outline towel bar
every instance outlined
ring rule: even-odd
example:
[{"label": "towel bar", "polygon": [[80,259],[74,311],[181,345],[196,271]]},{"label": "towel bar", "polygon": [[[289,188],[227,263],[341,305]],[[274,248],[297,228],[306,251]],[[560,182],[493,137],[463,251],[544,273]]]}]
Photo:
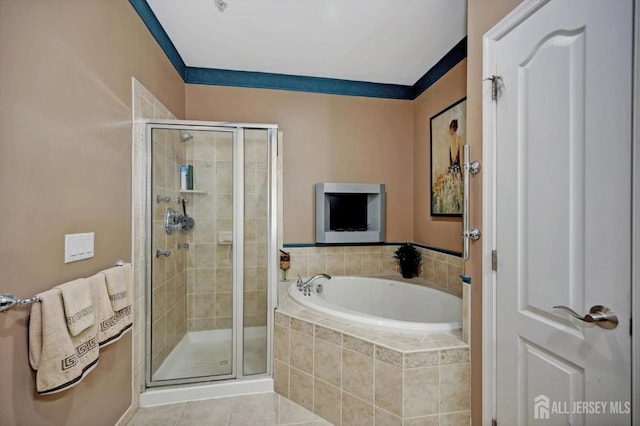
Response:
[{"label": "towel bar", "polygon": [[[8,310],[15,306],[19,306],[31,304],[40,301],[39,297],[37,296],[25,299],[17,298],[13,294],[9,293],[0,294],[0,313]],[[123,266],[126,262],[120,259],[118,259],[115,264],[118,266]]]},{"label": "towel bar", "polygon": [[23,299],[17,298],[10,293],[5,293],[0,295],[0,312],[3,312],[15,306],[19,306],[29,304],[40,301],[39,296],[35,296],[27,299]]}]

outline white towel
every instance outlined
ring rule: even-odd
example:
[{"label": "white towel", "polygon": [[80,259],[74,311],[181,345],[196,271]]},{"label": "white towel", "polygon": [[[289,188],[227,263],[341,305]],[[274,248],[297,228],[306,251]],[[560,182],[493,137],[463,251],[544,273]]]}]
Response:
[{"label": "white towel", "polygon": [[[56,393],[74,386],[82,380],[98,363],[99,348],[97,334],[98,329],[96,324],[90,326],[76,336],[71,336],[67,327],[60,288],[55,288],[39,294],[40,302],[32,305],[29,327],[29,360],[33,369],[37,370],[36,377],[36,389],[39,394],[49,394]],[[92,290],[92,299],[97,307],[97,293]]]},{"label": "white towel", "polygon": [[133,310],[131,304],[118,311],[114,311],[109,296],[105,279],[105,274],[99,273],[87,279],[91,286],[97,288],[98,298],[99,324],[98,339],[100,347],[106,346],[120,339],[126,332],[132,328]]},{"label": "white towel", "polygon": [[88,327],[93,325],[95,320],[95,309],[92,300],[91,290],[86,279],[82,278],[60,285],[55,288],[59,288],[62,294],[63,305],[68,328],[71,336],[76,336]]},{"label": "white towel", "polygon": [[100,272],[105,275],[107,289],[113,310],[117,312],[130,305],[132,301],[130,296],[128,293],[129,282],[125,268],[127,264],[124,266],[116,266]]}]

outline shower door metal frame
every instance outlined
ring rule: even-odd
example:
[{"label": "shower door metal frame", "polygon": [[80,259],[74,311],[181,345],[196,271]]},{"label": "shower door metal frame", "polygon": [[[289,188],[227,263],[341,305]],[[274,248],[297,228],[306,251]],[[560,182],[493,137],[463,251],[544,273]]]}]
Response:
[{"label": "shower door metal frame", "polygon": [[[277,276],[276,259],[278,227],[277,190],[278,125],[273,124],[153,119],[144,121],[145,129],[146,158],[145,185],[145,280],[145,321],[144,382],[147,389],[176,385],[228,381],[256,378],[272,377],[273,365],[273,331],[274,311],[277,299]],[[152,245],[152,129],[185,130],[200,131],[204,130],[229,132],[233,134],[233,241],[232,246],[233,305],[232,354],[234,358],[231,374],[153,381],[151,369],[151,323],[152,265],[151,261]],[[266,361],[267,371],[263,374],[243,375],[244,347],[244,322],[243,313],[244,291],[243,279],[244,271],[244,161],[244,129],[267,130],[268,185],[267,240],[267,290]]]}]

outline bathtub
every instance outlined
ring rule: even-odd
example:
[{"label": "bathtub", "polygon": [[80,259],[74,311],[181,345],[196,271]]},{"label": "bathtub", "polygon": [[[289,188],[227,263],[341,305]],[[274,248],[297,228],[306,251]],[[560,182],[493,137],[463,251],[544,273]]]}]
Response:
[{"label": "bathtub", "polygon": [[312,291],[311,295],[307,296],[297,289],[295,281],[289,286],[288,293],[292,299],[303,306],[350,322],[387,328],[420,331],[434,331],[449,332],[461,329],[462,302],[459,297],[431,288],[389,279],[347,276],[335,276],[328,280],[323,278],[315,279],[314,284],[322,284],[322,291],[319,293]]}]

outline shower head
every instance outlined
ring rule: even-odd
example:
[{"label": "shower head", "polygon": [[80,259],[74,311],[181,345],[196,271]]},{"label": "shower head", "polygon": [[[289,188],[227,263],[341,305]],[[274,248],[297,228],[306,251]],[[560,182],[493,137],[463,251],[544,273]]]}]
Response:
[{"label": "shower head", "polygon": [[181,142],[185,142],[189,140],[193,139],[193,135],[192,135],[188,132],[185,130],[180,130],[180,138]]},{"label": "shower head", "polygon": [[224,0],[215,0],[215,4],[218,8],[220,12],[224,12],[228,5]]}]

